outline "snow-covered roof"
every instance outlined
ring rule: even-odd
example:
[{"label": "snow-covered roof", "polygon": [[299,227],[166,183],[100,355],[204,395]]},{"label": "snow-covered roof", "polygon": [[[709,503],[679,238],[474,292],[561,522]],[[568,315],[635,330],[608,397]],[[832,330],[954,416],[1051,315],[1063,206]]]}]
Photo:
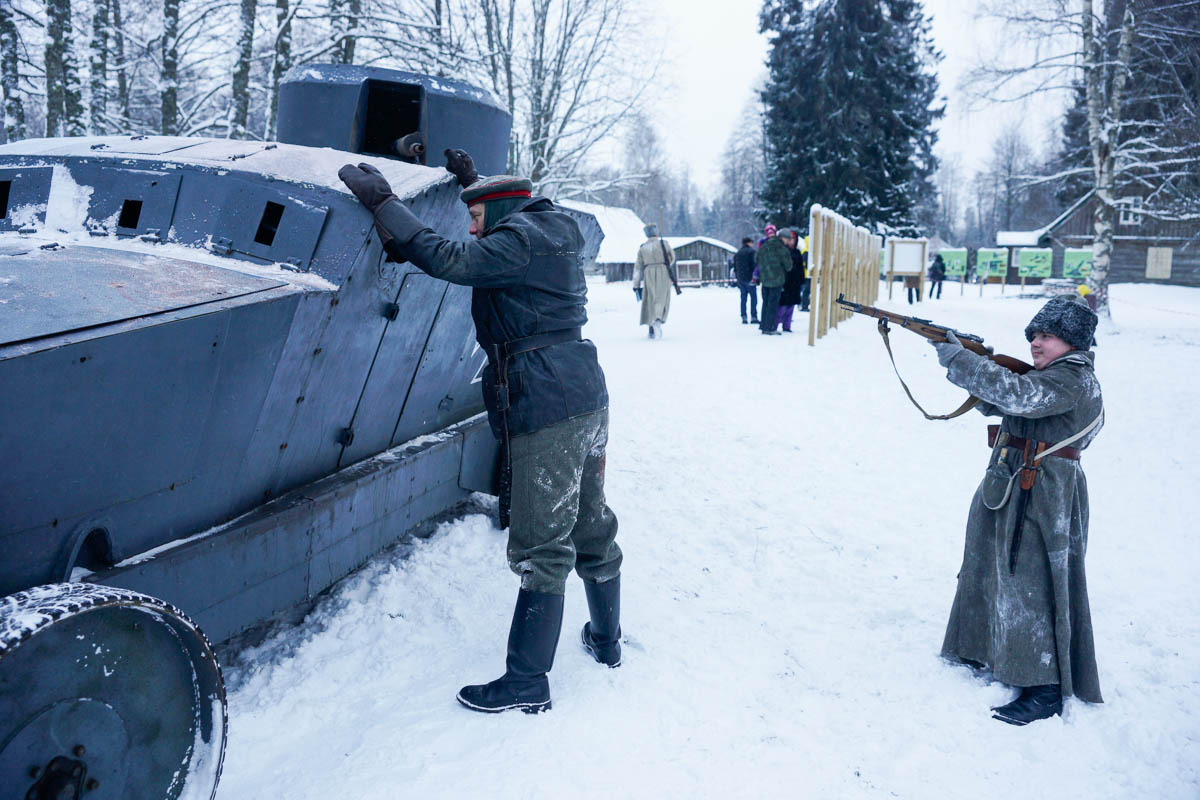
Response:
[{"label": "snow-covered roof", "polygon": [[1009,246],[1024,247],[1033,247],[1037,246],[1041,236],[1045,234],[1046,228],[1027,231],[998,231],[996,235],[996,245],[1003,247]]},{"label": "snow-covered roof", "polygon": [[1091,190],[1080,197],[1052,221],[1040,229],[1029,231],[998,231],[996,237],[998,246],[1034,247],[1039,246],[1040,240],[1063,223],[1093,196],[1095,190]]},{"label": "snow-covered roof", "polygon": [[674,250],[696,242],[703,242],[727,251],[730,253],[737,253],[737,248],[723,241],[714,238],[702,236],[689,236],[677,237],[664,237],[667,242]]},{"label": "snow-covered roof", "polygon": [[555,200],[557,205],[591,214],[595,217],[604,235],[596,260],[597,264],[614,263],[634,263],[638,248],[646,239],[643,222],[631,209],[620,207],[613,207],[573,200]]}]

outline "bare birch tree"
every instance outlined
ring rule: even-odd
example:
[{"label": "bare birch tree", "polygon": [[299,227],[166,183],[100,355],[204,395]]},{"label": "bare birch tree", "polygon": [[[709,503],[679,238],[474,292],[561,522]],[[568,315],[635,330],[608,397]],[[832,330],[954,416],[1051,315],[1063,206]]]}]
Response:
[{"label": "bare birch tree", "polygon": [[[0,15],[0,70],[4,71],[6,125],[10,138],[25,136],[22,114],[47,112],[50,133],[160,132],[165,134],[276,138],[278,88],[289,68],[313,62],[377,65],[454,78],[489,87],[514,117],[508,166],[532,176],[541,192],[562,197],[628,185],[636,179],[621,169],[601,178],[588,160],[598,142],[614,136],[620,123],[642,103],[663,49],[632,11],[632,0],[280,0],[261,4],[256,0],[91,0],[91,39],[81,44],[89,50],[91,115],[82,114],[77,76],[70,48],[70,0],[2,0],[5,12],[26,3],[46,8],[9,22],[15,14]],[[47,42],[46,52],[31,60],[21,54],[21,25],[40,27],[31,40]]]},{"label": "bare birch tree", "polygon": [[240,0],[240,21],[235,63],[232,78],[231,120],[229,125],[228,134],[231,138],[246,138],[251,97],[250,92],[250,80],[253,52],[255,18],[257,7],[256,0]]},{"label": "bare birch tree", "polygon": [[180,0],[163,0],[163,25],[161,49],[160,95],[161,99],[161,133],[165,135],[175,135],[178,131],[179,101],[179,42]]},{"label": "bare birch tree", "polygon": [[476,42],[490,86],[515,117],[508,168],[529,175],[538,191],[554,196],[570,196],[587,191],[586,158],[597,142],[612,135],[619,124],[642,102],[643,94],[654,78],[661,58],[661,43],[647,43],[644,28],[624,0],[478,0],[478,16],[482,16],[482,37]]},{"label": "bare birch tree", "polygon": [[[1093,265],[1089,281],[1103,315],[1109,316],[1108,285],[1113,244],[1115,211],[1129,192],[1145,199],[1139,212],[1160,220],[1200,219],[1200,197],[1196,191],[1200,174],[1200,124],[1197,113],[1200,90],[1195,79],[1197,44],[1200,40],[1200,3],[1141,0],[1008,0],[988,6],[987,14],[1019,32],[1030,57],[1019,63],[993,63],[977,67],[969,80],[993,99],[1016,99],[1084,84],[1090,164],[1071,167],[1040,179],[1054,181],[1087,172],[1098,201],[1094,218]],[[1138,110],[1139,118],[1129,118],[1130,108]]]},{"label": "bare birch tree", "polygon": [[292,13],[288,0],[276,0],[276,25],[272,51],[271,79],[269,93],[267,122],[263,138],[273,141],[276,137],[276,128],[278,112],[278,89],[283,76],[292,64],[291,46],[292,42]]},{"label": "bare birch tree", "polygon": [[130,86],[128,70],[125,58],[125,38],[122,20],[122,11],[121,0],[110,0],[110,8],[112,23],[112,41],[117,73],[117,93],[116,98],[119,116],[122,123],[119,127],[123,129],[128,123],[130,116]]},{"label": "bare birch tree", "polygon": [[25,115],[21,91],[20,58],[19,59],[20,39],[15,19],[13,5],[7,1],[0,4],[0,77],[4,92],[4,125],[5,141],[9,142],[25,138],[26,134]]},{"label": "bare birch tree", "polygon": [[92,33],[90,48],[90,66],[89,87],[90,115],[89,132],[94,135],[103,135],[107,129],[106,119],[107,111],[107,74],[109,31],[109,11],[108,0],[93,0]]},{"label": "bare birch tree", "polygon": [[46,80],[46,131],[48,136],[80,136],[86,133],[82,100],[82,90],[76,58],[73,48],[73,32],[70,0],[46,0],[46,38],[44,59]]}]

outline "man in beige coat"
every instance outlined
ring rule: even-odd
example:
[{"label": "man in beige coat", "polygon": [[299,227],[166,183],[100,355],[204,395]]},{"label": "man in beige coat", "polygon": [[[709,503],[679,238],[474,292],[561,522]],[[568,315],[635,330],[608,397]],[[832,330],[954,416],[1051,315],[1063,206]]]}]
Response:
[{"label": "man in beige coat", "polygon": [[649,326],[649,339],[662,337],[662,327],[668,316],[671,300],[671,287],[678,294],[682,293],[678,285],[673,249],[658,235],[657,225],[650,224],[644,227],[644,232],[650,238],[640,246],[635,263],[633,277],[634,290],[641,300],[641,313],[640,324]]}]

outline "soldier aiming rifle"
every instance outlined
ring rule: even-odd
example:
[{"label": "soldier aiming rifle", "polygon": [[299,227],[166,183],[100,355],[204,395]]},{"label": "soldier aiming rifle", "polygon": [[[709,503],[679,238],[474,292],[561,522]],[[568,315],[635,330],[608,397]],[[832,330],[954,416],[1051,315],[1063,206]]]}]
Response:
[{"label": "soldier aiming rifle", "polygon": [[971,393],[968,401],[953,413],[928,419],[949,419],[975,407],[986,416],[1001,416],[1001,424],[989,426],[991,458],[969,510],[963,563],[941,653],[948,660],[991,671],[995,678],[1020,690],[1014,701],[992,709],[994,718],[1018,726],[1062,713],[1064,696],[1074,695],[1087,702],[1102,703],[1084,568],[1089,512],[1087,485],[1079,457],[1103,425],[1103,402],[1091,351],[1097,315],[1076,296],[1059,296],[1049,300],[1024,329],[1034,364],[994,353],[981,339],[937,324],[838,299],[845,308],[877,318],[890,357],[889,322],[929,338],[950,381]]}]

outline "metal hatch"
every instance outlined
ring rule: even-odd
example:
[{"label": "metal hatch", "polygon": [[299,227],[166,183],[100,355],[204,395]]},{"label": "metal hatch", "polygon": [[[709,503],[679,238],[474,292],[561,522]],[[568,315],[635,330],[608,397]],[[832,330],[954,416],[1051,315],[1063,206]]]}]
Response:
[{"label": "metal hatch", "polygon": [[18,342],[242,296],[282,286],[284,282],[184,260],[148,254],[82,246],[45,248],[0,250],[0,345]]}]

